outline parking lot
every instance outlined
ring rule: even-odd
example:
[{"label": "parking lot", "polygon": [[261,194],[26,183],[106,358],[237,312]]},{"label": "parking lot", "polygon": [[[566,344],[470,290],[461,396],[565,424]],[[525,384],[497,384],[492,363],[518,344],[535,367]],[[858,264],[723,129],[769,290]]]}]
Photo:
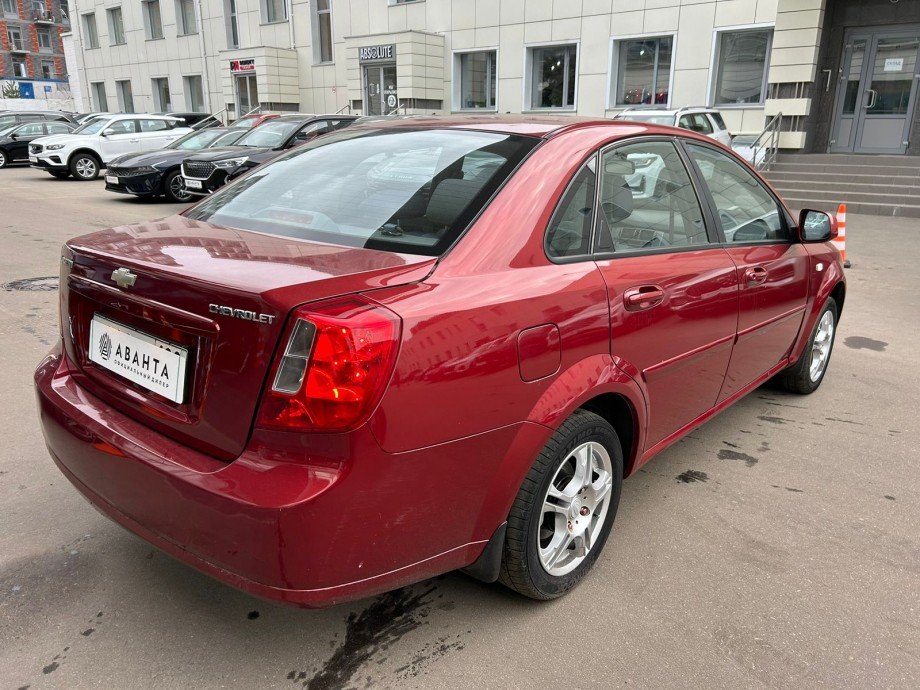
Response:
[{"label": "parking lot", "polygon": [[101,516],[69,484],[50,461],[40,434],[31,373],[58,336],[56,277],[61,243],[76,234],[171,214],[182,207],[103,192],[103,183],[53,179],[41,171],[20,167],[0,171],[0,372],[5,412],[0,419],[4,450],[0,458],[0,680],[2,687],[520,687],[803,687],[918,687],[920,674],[920,487],[917,408],[920,371],[915,351],[920,312],[919,229],[917,220],[852,216],[848,217],[849,291],[830,369],[821,390],[805,398],[762,387],[655,459],[625,483],[616,525],[600,561],[582,585],[560,601],[538,603],[456,573],[356,604],[318,611],[285,608],[246,596],[172,560]]}]

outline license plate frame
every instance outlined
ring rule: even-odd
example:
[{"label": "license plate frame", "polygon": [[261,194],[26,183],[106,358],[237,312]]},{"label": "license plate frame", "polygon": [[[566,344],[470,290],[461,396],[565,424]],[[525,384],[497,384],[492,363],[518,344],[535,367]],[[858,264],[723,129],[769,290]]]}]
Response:
[{"label": "license plate frame", "polygon": [[111,175],[105,175],[105,181],[107,184],[118,185],[119,183],[119,179],[117,176]]},{"label": "license plate frame", "polygon": [[91,318],[87,354],[90,361],[101,368],[177,404],[182,404],[185,399],[185,386],[189,356],[189,349],[112,320],[95,312]]},{"label": "license plate frame", "polygon": [[200,190],[204,187],[201,181],[187,178],[183,177],[184,183],[186,188],[191,189],[195,189]]}]

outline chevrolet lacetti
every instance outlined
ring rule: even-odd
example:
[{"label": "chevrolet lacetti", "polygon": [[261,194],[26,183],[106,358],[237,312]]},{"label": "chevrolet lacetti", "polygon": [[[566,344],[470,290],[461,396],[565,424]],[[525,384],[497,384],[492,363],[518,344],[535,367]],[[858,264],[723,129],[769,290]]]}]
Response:
[{"label": "chevrolet lacetti", "polygon": [[249,593],[302,606],[323,606],[378,593],[458,568],[540,600],[557,597],[575,586],[599,557],[614,521],[623,479],[692,429],[772,377],[796,393],[812,393],[824,378],[846,292],[833,217],[816,210],[793,216],[769,186],[732,152],[693,132],[646,124],[577,118],[497,117],[416,119],[358,125],[305,144],[174,217],[92,233],[67,242],[61,258],[61,341],[35,372],[42,424],[50,454],[68,479],[99,511],[176,558]]}]

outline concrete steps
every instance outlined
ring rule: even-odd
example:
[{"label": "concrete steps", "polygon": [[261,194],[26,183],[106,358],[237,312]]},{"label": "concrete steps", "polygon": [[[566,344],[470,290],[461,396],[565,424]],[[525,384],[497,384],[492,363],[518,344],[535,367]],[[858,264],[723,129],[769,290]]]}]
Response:
[{"label": "concrete steps", "polygon": [[889,216],[920,217],[920,157],[880,155],[830,154],[782,154],[765,175],[789,205],[795,208],[808,207],[835,211],[839,203],[846,203],[848,213]]}]

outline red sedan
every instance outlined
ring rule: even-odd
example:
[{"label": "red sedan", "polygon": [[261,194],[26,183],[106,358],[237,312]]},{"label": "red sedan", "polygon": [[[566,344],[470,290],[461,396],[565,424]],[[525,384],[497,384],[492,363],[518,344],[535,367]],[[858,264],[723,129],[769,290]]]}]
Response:
[{"label": "red sedan", "polygon": [[68,241],[61,259],[61,341],[35,374],[46,444],[62,472],[101,512],[170,554],[246,592],[303,606],[323,606],[378,593],[458,568],[540,600],[556,597],[573,587],[595,563],[612,528],[623,479],[682,436],[774,376],[798,394],[814,392],[825,375],[846,291],[833,217],[815,210],[793,216],[772,189],[738,157],[707,138],[683,130],[628,122],[519,116],[406,120],[354,126],[299,147],[171,219],[101,231]]}]

